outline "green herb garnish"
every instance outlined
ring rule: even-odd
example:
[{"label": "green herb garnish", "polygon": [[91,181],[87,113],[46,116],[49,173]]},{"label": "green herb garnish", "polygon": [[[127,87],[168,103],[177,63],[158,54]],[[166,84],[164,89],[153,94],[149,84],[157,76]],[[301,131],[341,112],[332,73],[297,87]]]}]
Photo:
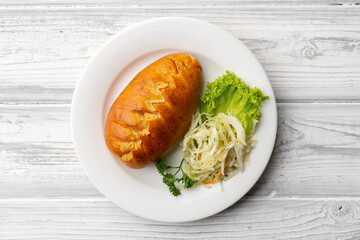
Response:
[{"label": "green herb garnish", "polygon": [[[184,159],[183,159],[178,167],[174,167],[172,166],[166,165],[164,160],[160,159],[156,164],[156,167],[159,172],[163,177],[163,181],[168,187],[170,192],[175,196],[179,196],[181,193],[179,189],[177,187],[175,183],[177,182],[182,183],[183,187],[186,189],[191,188],[195,183],[196,185],[197,181],[192,179],[186,174],[182,168],[182,166]],[[169,169],[177,169],[175,173],[173,174],[166,172]],[[177,179],[176,175],[181,171],[182,175],[182,177]]]}]

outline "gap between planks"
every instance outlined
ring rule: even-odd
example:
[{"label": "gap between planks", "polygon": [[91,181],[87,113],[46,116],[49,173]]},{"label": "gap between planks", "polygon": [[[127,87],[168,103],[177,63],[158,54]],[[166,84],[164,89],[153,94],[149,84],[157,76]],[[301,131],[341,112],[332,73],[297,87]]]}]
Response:
[{"label": "gap between planks", "polygon": [[54,9],[58,10],[71,9],[115,9],[138,8],[140,7],[146,9],[160,8],[173,9],[209,8],[233,9],[234,7],[243,8],[259,8],[263,7],[280,8],[315,8],[313,7],[334,9],[335,8],[349,8],[347,7],[355,8],[360,7],[360,3],[355,1],[347,3],[325,2],[323,4],[319,3],[312,3],[306,2],[293,4],[292,2],[268,3],[261,2],[257,3],[253,1],[247,3],[242,2],[240,5],[236,0],[231,3],[227,2],[223,4],[216,1],[205,3],[202,1],[184,1],[176,4],[162,3],[149,4],[148,2],[136,3],[131,2],[127,3],[115,2],[117,3],[106,3],[98,4],[98,2],[83,4],[85,3],[76,4],[72,3],[67,3],[63,1],[63,3],[54,3],[50,4],[46,2],[38,4],[33,4],[26,2],[27,4],[18,3],[12,4],[8,4],[4,3],[0,4],[0,10],[35,10],[49,10]]},{"label": "gap between planks", "polygon": [[[299,200],[308,201],[321,201],[319,200],[328,201],[360,201],[360,197],[298,197],[284,196],[278,197],[256,196],[252,197],[246,196],[243,197],[238,200],[262,201],[266,200],[277,201],[301,201]],[[0,204],[3,202],[112,202],[106,198],[94,197],[96,198],[0,198]]]}]

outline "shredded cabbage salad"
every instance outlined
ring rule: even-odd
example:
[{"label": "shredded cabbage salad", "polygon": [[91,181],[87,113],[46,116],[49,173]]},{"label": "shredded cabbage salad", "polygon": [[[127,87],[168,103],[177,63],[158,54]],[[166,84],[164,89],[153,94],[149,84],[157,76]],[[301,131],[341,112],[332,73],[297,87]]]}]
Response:
[{"label": "shredded cabbage salad", "polygon": [[[163,177],[163,182],[168,186],[171,193],[175,196],[181,195],[177,185],[182,184],[185,189],[198,184],[211,184],[219,181],[228,180],[239,172],[244,170],[245,163],[249,163],[249,154],[251,150],[256,144],[256,140],[251,139],[255,132],[256,125],[259,121],[261,114],[258,108],[262,106],[262,101],[269,98],[263,94],[259,88],[251,88],[232,72],[227,71],[224,75],[220,76],[213,82],[208,82],[206,92],[200,97],[201,101],[199,109],[192,118],[190,126],[182,141],[183,158],[179,166],[175,167],[167,165],[161,158],[156,165],[159,172]],[[181,173],[182,177],[177,177],[177,173]],[[172,169],[175,173],[171,173]]]},{"label": "shredded cabbage salad", "polygon": [[182,143],[184,155],[184,170],[190,178],[197,181],[197,183],[210,184],[220,180],[226,180],[232,177],[239,172],[244,171],[244,163],[249,161],[249,154],[251,149],[255,147],[256,141],[251,139],[255,132],[255,127],[261,115],[257,107],[262,106],[261,101],[268,98],[257,88],[251,88],[233,73],[227,71],[226,73],[207,85],[208,89],[201,97],[201,110],[196,112],[193,117],[188,131],[185,135]]},{"label": "shredded cabbage salad", "polygon": [[[208,114],[196,112],[192,120],[191,125],[182,142],[184,154],[184,169],[190,178],[197,181],[198,183],[209,184],[215,182],[219,179],[225,180],[230,178],[244,169],[244,161],[253,145],[252,141],[248,142],[245,134],[245,130],[239,120],[235,117],[227,114],[221,113],[213,117]],[[206,120],[202,122],[202,116],[206,116]]]}]

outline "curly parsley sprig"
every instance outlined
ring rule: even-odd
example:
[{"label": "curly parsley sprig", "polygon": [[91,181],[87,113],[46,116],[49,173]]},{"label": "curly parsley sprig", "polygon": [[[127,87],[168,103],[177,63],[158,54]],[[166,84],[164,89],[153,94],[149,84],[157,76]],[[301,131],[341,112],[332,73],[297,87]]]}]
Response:
[{"label": "curly parsley sprig", "polygon": [[[181,194],[180,190],[176,187],[175,183],[177,182],[182,183],[183,187],[186,189],[191,188],[195,183],[196,185],[197,181],[192,179],[186,174],[182,168],[182,166],[184,159],[183,159],[178,167],[174,167],[172,166],[166,165],[164,160],[160,159],[156,164],[156,167],[159,172],[163,177],[163,181],[168,187],[170,191],[174,196],[178,196]],[[169,169],[177,169],[175,173],[173,174],[166,172]],[[181,178],[177,178],[176,176],[180,171],[182,172],[182,176]]]}]

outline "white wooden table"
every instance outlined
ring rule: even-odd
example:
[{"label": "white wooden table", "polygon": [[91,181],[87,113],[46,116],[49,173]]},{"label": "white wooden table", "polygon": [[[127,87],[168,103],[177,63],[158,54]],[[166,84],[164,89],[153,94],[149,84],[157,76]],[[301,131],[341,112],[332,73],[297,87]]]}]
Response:
[{"label": "white wooden table", "polygon": [[[192,238],[215,239],[286,239],[293,238],[316,239],[360,239],[360,3],[355,1],[322,0],[314,2],[296,2],[289,0],[268,1],[258,0],[249,1],[181,0],[171,3],[162,0],[152,1],[110,0],[102,1],[88,0],[72,1],[68,0],[36,1],[2,0],[0,4],[0,239],[177,239]],[[109,38],[126,27],[143,20],[161,16],[185,16],[198,18],[216,24],[241,39],[253,52],[263,65],[270,79],[277,98],[279,115],[277,140],[272,157],[264,174],[252,190],[241,200],[228,209],[214,216],[199,221],[180,224],[157,223],[137,217],[117,207],[102,196],[90,182],[84,173],[75,154],[70,133],[69,120],[71,98],[81,71],[94,52]]]}]

